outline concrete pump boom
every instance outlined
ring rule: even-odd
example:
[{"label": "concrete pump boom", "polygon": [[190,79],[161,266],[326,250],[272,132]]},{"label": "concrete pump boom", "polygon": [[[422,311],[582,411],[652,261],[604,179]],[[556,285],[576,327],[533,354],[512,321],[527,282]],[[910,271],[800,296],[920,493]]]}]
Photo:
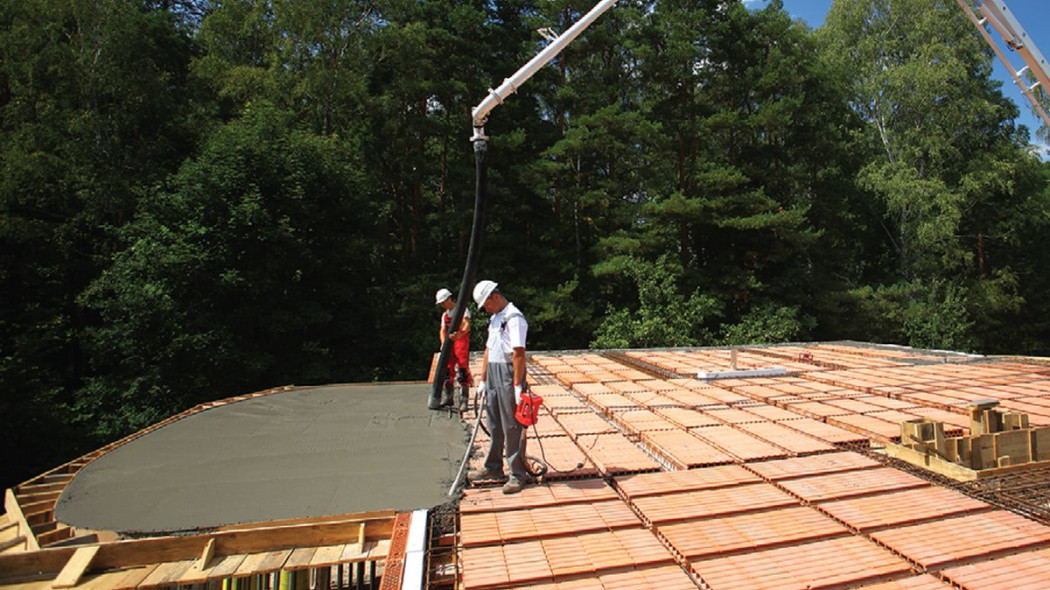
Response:
[{"label": "concrete pump boom", "polygon": [[490,112],[518,89],[525,82],[554,57],[605,12],[619,0],[603,0],[597,4],[586,14],[512,75],[504,80],[498,88],[489,90],[489,94],[472,110],[472,118],[474,130],[472,141],[485,140],[483,128]]},{"label": "concrete pump boom", "polygon": [[[1041,53],[1003,0],[988,1],[982,0],[956,0],[986,41],[1006,67],[1015,82],[1032,105],[1033,109],[1042,119],[1045,125],[1050,129],[1050,116],[1038,99],[1036,93],[1041,86],[1045,96],[1050,96],[1050,67]],[[1016,71],[993,39],[984,25],[987,25],[997,31],[1008,47],[1017,52],[1027,65]],[[1031,73],[1036,81],[1033,85],[1028,85],[1023,76],[1026,71]]]}]

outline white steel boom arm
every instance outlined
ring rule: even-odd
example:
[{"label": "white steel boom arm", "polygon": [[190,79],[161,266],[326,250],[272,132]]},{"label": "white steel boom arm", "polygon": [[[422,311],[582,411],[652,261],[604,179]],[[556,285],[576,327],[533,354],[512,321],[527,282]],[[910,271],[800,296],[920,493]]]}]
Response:
[{"label": "white steel boom arm", "polygon": [[[956,0],[961,7],[1008,70],[1016,83],[1031,103],[1034,110],[1042,119],[1045,125],[1050,129],[1050,116],[1036,97],[1036,91],[1041,86],[1045,94],[1050,97],[1050,68],[1046,60],[1003,0]],[[1019,54],[1026,65],[1017,71],[989,34],[985,24],[996,30],[1008,46]],[[1034,76],[1036,83],[1029,86],[1022,77],[1026,70]],[[975,10],[980,13],[981,18],[976,17]]]},{"label": "white steel boom arm", "polygon": [[619,0],[602,0],[578,21],[554,40],[510,77],[506,78],[498,88],[489,90],[489,94],[472,110],[472,121],[474,129],[473,141],[486,139],[483,130],[484,125],[490,112],[512,94],[541,68],[552,59],[600,16],[615,4]]}]

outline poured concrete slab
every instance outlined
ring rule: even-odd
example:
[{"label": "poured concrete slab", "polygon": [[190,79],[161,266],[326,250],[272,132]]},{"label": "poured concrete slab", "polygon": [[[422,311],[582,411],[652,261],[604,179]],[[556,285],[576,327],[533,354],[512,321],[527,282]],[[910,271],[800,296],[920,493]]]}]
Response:
[{"label": "poured concrete slab", "polygon": [[224,525],[359,512],[427,508],[444,503],[466,447],[465,429],[458,417],[427,410],[428,384],[398,384],[394,385],[346,385],[303,388],[224,405],[195,414],[143,436],[104,455],[81,470],[64,491],[55,509],[56,520],[78,527],[125,532],[155,532],[205,529]]}]

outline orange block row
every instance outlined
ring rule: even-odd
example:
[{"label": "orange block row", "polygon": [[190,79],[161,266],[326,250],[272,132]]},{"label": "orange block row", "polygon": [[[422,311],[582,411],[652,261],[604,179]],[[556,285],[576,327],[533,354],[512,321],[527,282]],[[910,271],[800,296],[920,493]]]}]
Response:
[{"label": "orange block row", "polygon": [[547,537],[584,532],[641,526],[639,519],[623,501],[616,499],[605,501],[581,504],[567,504],[508,511],[463,513],[461,517],[461,543],[465,547]]},{"label": "orange block row", "polygon": [[588,396],[588,401],[592,406],[602,412],[607,414],[617,409],[625,410],[630,409],[640,409],[642,406],[637,402],[620,393],[605,393]]},{"label": "orange block row", "polygon": [[857,590],[948,590],[952,587],[929,573],[924,575],[907,577],[902,579],[875,583],[861,587]]},{"label": "orange block row", "polygon": [[766,421],[765,419],[755,414],[733,407],[725,407],[723,408],[704,408],[704,413],[715,418],[720,422],[726,424],[740,424]]},{"label": "orange block row", "polygon": [[888,467],[875,468],[853,471],[832,473],[781,481],[780,485],[792,493],[809,502],[817,502],[895,490],[930,486],[929,482],[910,474]]},{"label": "orange block row", "polygon": [[729,463],[734,461],[733,457],[684,430],[666,430],[664,431],[651,431],[642,433],[641,437],[654,451],[670,463],[681,469]]},{"label": "orange block row", "polygon": [[733,456],[743,461],[750,461],[769,458],[783,457],[787,454],[784,450],[729,426],[714,426],[689,430],[696,436],[729,453]]},{"label": "orange block row", "polygon": [[687,558],[696,558],[734,553],[742,551],[832,537],[850,535],[848,529],[810,507],[791,506],[779,509],[697,521],[659,525],[657,529],[680,554]]},{"label": "orange block row", "polygon": [[[617,568],[674,563],[674,559],[672,555],[652,533],[642,528],[596,533],[588,533],[575,536],[540,540],[552,571],[558,576],[597,572]],[[509,549],[516,545],[508,545]]]},{"label": "orange block row", "polygon": [[888,440],[900,437],[900,422],[891,422],[869,415],[845,415],[843,416],[835,416],[827,418],[827,423],[871,437]]},{"label": "orange block row", "polygon": [[1040,549],[1033,551],[1019,553],[987,561],[944,569],[940,573],[943,577],[965,589],[972,590],[1044,590],[1050,583],[1050,549]]},{"label": "orange block row", "polygon": [[631,498],[631,502],[649,523],[661,523],[717,516],[722,516],[772,508],[797,505],[798,501],[770,484],[756,483],[729,487]]},{"label": "orange block row", "polygon": [[786,426],[772,422],[758,422],[760,423],[741,424],[735,425],[738,429],[769,442],[794,454],[805,455],[834,451],[836,449],[833,445],[803,434]]},{"label": "orange block row", "polygon": [[760,483],[760,479],[752,473],[738,465],[725,465],[721,466],[678,471],[649,473],[621,476],[614,479],[617,488],[629,499],[652,495],[720,488],[747,483]]},{"label": "orange block row", "polygon": [[589,410],[572,413],[560,413],[555,417],[567,433],[575,439],[582,435],[591,434],[600,434],[616,432],[616,428],[601,416]]},{"label": "orange block row", "polygon": [[681,406],[680,403],[664,395],[665,391],[646,390],[642,391],[627,391],[622,393],[627,397],[643,407],[649,408]]},{"label": "orange block row", "polygon": [[717,420],[711,416],[695,409],[686,407],[661,407],[652,409],[657,414],[684,429],[712,426],[722,424]]},{"label": "orange block row", "polygon": [[787,420],[780,423],[785,426],[829,443],[837,445],[848,444],[866,444],[869,439],[865,436],[810,418],[801,418],[796,420]]},{"label": "orange block row", "polygon": [[769,480],[778,480],[862,469],[881,467],[881,463],[857,453],[849,452],[833,453],[755,463],[748,465],[748,469]]},{"label": "orange block row", "polygon": [[697,586],[683,569],[676,565],[670,565],[596,574],[592,576],[545,584],[530,584],[514,588],[536,590],[696,590]]},{"label": "orange block row", "polygon": [[699,391],[685,387],[684,388],[661,392],[662,396],[684,407],[697,408],[719,405],[722,404],[718,400]]},{"label": "orange block row", "polygon": [[462,581],[464,588],[478,590],[527,584],[531,586],[541,583],[551,583],[568,577],[600,575],[618,570],[641,570],[651,566],[674,564],[673,556],[654,535],[643,528],[594,533],[587,533],[576,536],[520,542],[496,546],[470,547],[463,549],[461,559],[463,568]]},{"label": "orange block row", "polygon": [[690,561],[693,569],[712,590],[818,590],[826,588],[853,587],[865,582],[908,572],[910,568],[905,561],[860,537],[848,536],[809,543],[769,549],[734,555]]},{"label": "orange block row", "polygon": [[571,478],[591,477],[599,474],[599,467],[585,455],[583,450],[569,436],[545,438],[534,442],[530,437],[526,451],[527,455],[541,459],[549,468],[545,477],[548,480]]},{"label": "orange block row", "polygon": [[765,419],[769,421],[779,421],[796,419],[802,417],[802,415],[774,405],[765,404],[745,407],[743,410],[749,413]]},{"label": "orange block row", "polygon": [[820,504],[820,509],[860,531],[864,532],[879,528],[902,525],[935,518],[991,509],[990,505],[971,498],[953,490],[939,487],[930,487],[838,500]]},{"label": "orange block row", "polygon": [[470,488],[465,491],[459,506],[460,513],[465,515],[470,513],[534,508],[563,504],[596,502],[618,498],[615,490],[600,479],[582,479],[548,483],[541,485],[526,486],[520,493],[512,495],[503,494],[501,488]]},{"label": "orange block row", "polygon": [[680,429],[677,425],[650,410],[645,409],[617,411],[610,414],[611,419],[627,431],[631,433],[641,433],[650,431],[671,430]]},{"label": "orange block row", "polygon": [[1016,550],[1050,542],[1050,528],[1007,511],[993,511],[944,519],[932,522],[875,532],[871,534],[872,538],[926,568],[942,567],[961,560],[1008,550]]},{"label": "orange block row", "polygon": [[579,437],[577,444],[604,475],[631,472],[656,471],[660,469],[660,465],[642,450],[621,434],[601,434],[599,435],[587,435]]}]

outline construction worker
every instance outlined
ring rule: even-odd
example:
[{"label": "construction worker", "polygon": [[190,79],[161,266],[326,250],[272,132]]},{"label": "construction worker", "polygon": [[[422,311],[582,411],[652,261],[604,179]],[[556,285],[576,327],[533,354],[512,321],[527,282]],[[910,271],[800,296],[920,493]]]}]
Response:
[{"label": "construction worker", "polygon": [[440,342],[443,347],[447,337],[453,341],[453,348],[448,357],[446,369],[446,377],[440,402],[441,406],[453,406],[454,375],[460,386],[459,409],[466,410],[469,393],[469,387],[473,384],[469,366],[469,351],[470,311],[466,308],[458,329],[451,330],[452,314],[455,304],[451,293],[448,289],[442,288],[435,295],[436,304],[444,308],[440,328]]},{"label": "construction worker", "polygon": [[478,386],[479,393],[487,390],[486,409],[486,423],[492,440],[482,470],[467,474],[470,481],[504,481],[503,460],[505,456],[511,474],[502,488],[505,494],[518,493],[530,480],[526,467],[522,442],[523,426],[515,419],[515,411],[525,385],[526,365],[525,348],[528,324],[520,310],[500,293],[496,282],[484,280],[477,283],[473,291],[473,297],[478,307],[491,314],[480,382]]}]

